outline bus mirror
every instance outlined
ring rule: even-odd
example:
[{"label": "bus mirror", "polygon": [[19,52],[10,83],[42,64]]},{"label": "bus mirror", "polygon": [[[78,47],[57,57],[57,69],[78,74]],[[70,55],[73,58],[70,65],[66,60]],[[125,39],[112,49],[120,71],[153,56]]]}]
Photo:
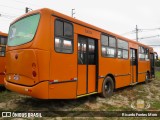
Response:
[{"label": "bus mirror", "polygon": [[154,59],[157,60],[158,60],[158,56],[157,52],[154,52]]}]

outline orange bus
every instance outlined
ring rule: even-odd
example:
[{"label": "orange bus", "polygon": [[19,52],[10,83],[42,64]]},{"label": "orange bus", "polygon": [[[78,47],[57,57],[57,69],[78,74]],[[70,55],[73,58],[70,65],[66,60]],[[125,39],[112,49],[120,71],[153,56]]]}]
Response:
[{"label": "orange bus", "polygon": [[7,41],[7,34],[2,32],[0,32],[0,86],[3,85],[4,85],[5,70],[5,66],[6,60],[5,54]]},{"label": "orange bus", "polygon": [[155,76],[154,67],[154,50],[150,47],[131,40],[94,26],[73,18],[49,9],[45,8],[29,12],[11,23],[9,31],[7,52],[6,55],[7,58],[6,71],[5,87],[10,90],[26,95],[42,99],[73,99],[93,94],[100,93],[104,98],[112,95],[114,89],[120,88],[126,86],[133,85],[137,83],[147,81]]}]

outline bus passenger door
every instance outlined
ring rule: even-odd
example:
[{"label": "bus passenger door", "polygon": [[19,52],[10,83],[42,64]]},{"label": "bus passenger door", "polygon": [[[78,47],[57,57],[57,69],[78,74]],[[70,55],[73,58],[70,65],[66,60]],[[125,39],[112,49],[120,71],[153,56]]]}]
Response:
[{"label": "bus passenger door", "polygon": [[155,70],[154,67],[155,69],[154,58],[155,58],[153,53],[150,53],[150,63],[151,75],[154,79],[155,75]]},{"label": "bus passenger door", "polygon": [[96,91],[96,73],[97,55],[97,49],[96,51],[97,46],[96,41],[94,39],[82,36],[78,36],[78,84],[77,95],[82,95],[94,92]]},{"label": "bus passenger door", "polygon": [[138,63],[137,54],[137,50],[132,48],[130,48],[130,54],[131,68],[131,84],[138,82]]}]

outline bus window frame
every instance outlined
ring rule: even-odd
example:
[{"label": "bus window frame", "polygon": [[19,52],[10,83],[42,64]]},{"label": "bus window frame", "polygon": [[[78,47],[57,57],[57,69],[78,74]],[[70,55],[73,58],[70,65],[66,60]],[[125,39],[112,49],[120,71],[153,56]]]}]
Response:
[{"label": "bus window frame", "polygon": [[15,47],[27,44],[33,41],[34,40],[36,35],[39,28],[39,24],[41,23],[41,16],[40,12],[35,13],[31,14],[30,14],[19,19],[10,24],[9,29],[10,32],[10,29],[11,25],[12,25],[17,22],[27,17],[28,17],[38,14],[40,15],[39,21],[37,27],[37,28],[34,35],[33,39],[28,42],[18,45],[14,46],[9,46],[8,43],[9,36],[9,32],[8,33],[7,46],[11,47]]},{"label": "bus window frame", "polygon": [[[117,58],[117,40],[116,37],[105,33],[101,33],[101,36],[100,36],[100,50],[101,50],[101,55],[103,58],[114,58],[114,59]],[[102,35],[107,36],[108,37],[108,41],[109,41],[109,37],[112,37],[115,38],[115,47],[109,46],[109,42],[108,42],[108,46],[107,46],[108,48],[114,48],[115,49],[115,56],[114,57],[109,57],[109,56],[103,56],[103,54],[102,54],[102,46],[104,46],[104,45],[102,45]],[[106,46],[105,47],[106,47]]]},{"label": "bus window frame", "polygon": [[[0,35],[0,47],[4,47],[5,49],[5,51],[0,51],[0,53],[3,52],[4,52],[4,56],[1,56],[0,54],[0,57],[5,57],[6,55],[6,49],[7,41],[8,37],[6,36],[4,36]],[[5,44],[1,44],[1,38],[6,38],[6,44],[4,45]]]},{"label": "bus window frame", "polygon": [[1,52],[4,52],[4,56],[0,55],[0,58],[1,57],[5,57],[6,55],[6,46],[0,46],[1,47],[5,47],[5,51],[1,51],[0,52],[1,55]]},{"label": "bus window frame", "polygon": [[[117,58],[120,59],[126,60],[130,59],[130,55],[129,42],[125,40],[118,38],[117,39]],[[118,40],[124,41],[128,43],[128,49],[120,48],[118,48]],[[129,51],[128,52],[128,58],[123,58],[123,50]],[[122,50],[122,58],[119,58],[118,55],[118,51],[119,49]]]},{"label": "bus window frame", "polygon": [[[57,17],[56,19],[55,17],[54,24],[54,29],[53,27],[54,31],[54,50],[56,53],[67,54],[73,54],[74,52],[74,27],[73,22],[69,21],[59,17]],[[56,27],[55,28],[56,25],[56,20],[63,22],[63,34],[64,32],[64,22],[69,23],[71,26],[72,24],[72,38],[66,37],[63,36],[65,35],[61,36],[56,36],[56,29],[55,31]],[[71,53],[61,52],[57,51],[55,45],[56,45],[55,40],[55,38],[59,38],[72,40],[71,44],[72,42],[72,52]],[[52,16],[53,16],[53,15],[52,14]]]},{"label": "bus window frame", "polygon": [[[149,49],[150,48],[145,47],[141,45],[139,45],[138,48],[138,57],[140,61],[146,61],[150,60],[149,52],[150,54]],[[146,60],[145,55],[147,55],[145,52],[147,48],[148,50],[148,58]],[[139,55],[142,54],[144,55],[144,58],[140,58]],[[141,52],[141,48],[143,47],[144,51],[144,53]]]}]

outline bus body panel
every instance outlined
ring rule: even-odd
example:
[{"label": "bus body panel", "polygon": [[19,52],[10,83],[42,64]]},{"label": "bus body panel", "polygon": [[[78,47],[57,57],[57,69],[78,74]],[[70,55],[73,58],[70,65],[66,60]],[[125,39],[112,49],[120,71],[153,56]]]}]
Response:
[{"label": "bus body panel", "polygon": [[42,82],[36,85],[31,87],[23,86],[8,82],[7,80],[4,80],[5,86],[6,88],[12,91],[22,94],[30,96],[37,98],[44,99],[48,99],[48,81]]},{"label": "bus body panel", "polygon": [[114,87],[119,88],[130,85],[131,83],[130,79],[130,75],[127,75],[123,76],[117,76],[115,82],[116,82],[116,86]]},{"label": "bus body panel", "polygon": [[[109,74],[113,74],[111,75],[115,76],[115,88],[125,87],[123,86],[127,85],[126,86],[130,84],[131,83],[130,76],[130,61],[128,59],[124,60],[126,59],[111,58],[107,58],[101,57],[99,63],[100,63],[99,66],[99,75],[101,76],[105,76]],[[128,79],[123,79],[126,78]],[[122,81],[124,82],[121,82]]]},{"label": "bus body panel", "polygon": [[58,82],[67,81],[74,79],[78,78],[77,77],[77,62],[76,58],[77,59],[76,55],[70,54],[60,54],[53,52],[51,52],[51,59],[50,66],[51,70],[50,72],[51,76],[51,80],[57,80]]},{"label": "bus body panel", "polygon": [[[117,68],[116,71],[115,83],[116,82],[115,88],[118,88],[126,86],[130,84],[131,83],[130,76],[130,60],[128,59],[129,60],[121,59],[117,59],[116,63],[117,61],[116,68]],[[116,64],[112,64],[113,66]]]},{"label": "bus body panel", "polygon": [[136,83],[137,81],[137,70],[136,72],[137,67],[135,66],[131,66],[131,80],[132,82],[130,83]]},{"label": "bus body panel", "polygon": [[6,57],[0,57],[0,85],[3,85],[4,84],[5,70],[6,61]]},{"label": "bus body panel", "polygon": [[[38,68],[38,74],[37,72],[38,76],[38,80],[39,78],[38,82],[46,80],[50,80],[50,51],[41,50],[37,49],[34,50],[36,55],[37,61],[37,63],[35,67]],[[36,69],[34,68],[34,66],[32,70]]]},{"label": "bus body panel", "polygon": [[[50,68],[49,67],[49,72],[50,76],[49,80],[53,82],[50,84],[49,85],[49,98],[61,99],[70,98],[75,98],[76,96],[76,90],[77,82],[76,84],[77,78],[77,56],[76,52],[77,46],[76,47],[77,42],[75,41],[72,43],[74,44],[73,53],[69,54],[56,52],[54,45],[55,47],[54,39],[55,41],[54,33],[55,33],[54,29],[55,19],[57,19],[54,15],[50,17],[52,18],[51,19],[50,24],[51,25],[50,30],[51,38],[50,36],[50,41],[49,41],[51,46],[50,49],[50,58],[48,63]],[[75,33],[74,36],[74,40],[76,36],[76,34]],[[75,86],[72,86],[73,85]]]},{"label": "bus body panel", "polygon": [[[38,67],[35,67],[37,65],[36,54],[34,50],[32,49],[25,49],[21,50],[15,50],[7,52],[6,56],[7,58],[7,63],[6,65],[7,73],[10,73],[6,75],[7,80],[14,83],[23,85],[30,86],[36,84],[38,81]],[[36,75],[34,76],[33,76],[32,72],[33,74],[34,71]],[[35,63],[35,66],[34,65]]]},{"label": "bus body panel", "polygon": [[88,84],[89,82],[88,87],[88,93],[91,93],[96,91],[96,78],[97,80],[96,75],[96,66],[95,65],[91,65],[89,66],[88,67]]},{"label": "bus body panel", "polygon": [[94,38],[98,40],[100,39],[100,37],[101,33],[92,29],[91,29],[87,27],[82,26],[77,24],[74,24],[74,32],[77,34],[85,36],[92,38]]},{"label": "bus body panel", "polygon": [[133,43],[129,42],[129,48],[137,49],[138,51],[138,44]]},{"label": "bus body panel", "polygon": [[[6,51],[4,51],[4,56],[0,56],[0,85],[4,85],[5,69],[6,61]],[[6,33],[0,32],[0,40],[2,36],[3,37],[7,38],[8,35]],[[6,45],[2,44],[0,44],[1,47],[6,47]],[[7,39],[6,40],[7,42]],[[2,48],[1,49],[2,51]]]},{"label": "bus body panel", "polygon": [[87,87],[86,81],[87,71],[86,67],[88,66],[84,65],[79,65],[78,68],[78,82],[77,91],[77,95],[81,95],[86,94],[86,85]]},{"label": "bus body panel", "polygon": [[75,81],[69,81],[71,82],[66,82],[51,84],[49,86],[49,99],[54,99],[52,98],[57,99],[75,99],[76,97],[77,86],[76,88],[77,84],[77,82]]},{"label": "bus body panel", "polygon": [[98,91],[96,92],[101,93],[102,91],[102,87],[104,79],[105,78],[100,78],[99,76],[98,81]]},{"label": "bus body panel", "polygon": [[138,70],[138,82],[144,82],[146,78],[146,75],[147,71],[151,72],[150,69],[150,61],[146,61],[143,60],[139,61]]}]

